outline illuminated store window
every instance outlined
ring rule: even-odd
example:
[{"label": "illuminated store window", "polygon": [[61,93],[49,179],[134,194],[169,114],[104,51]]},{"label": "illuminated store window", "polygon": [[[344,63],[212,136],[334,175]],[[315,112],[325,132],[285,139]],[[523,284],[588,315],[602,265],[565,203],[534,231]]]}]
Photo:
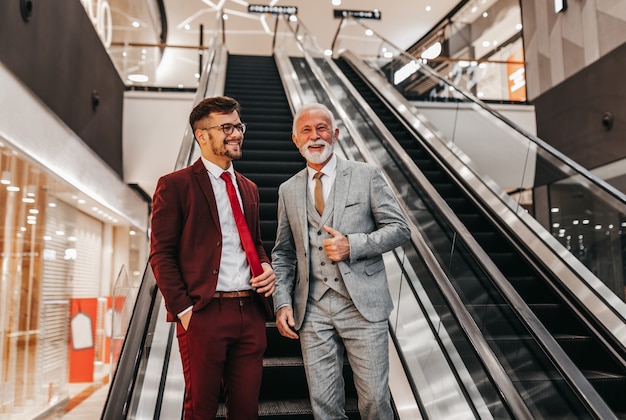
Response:
[{"label": "illuminated store window", "polygon": [[110,309],[112,284],[122,265],[128,268],[135,282],[139,282],[145,264],[147,241],[145,232],[107,213],[74,188],[61,181],[5,145],[0,144],[0,208],[2,260],[0,288],[0,418],[32,419],[60,402],[66,401],[76,389],[105,381],[109,373],[110,337],[105,334],[105,313]]}]

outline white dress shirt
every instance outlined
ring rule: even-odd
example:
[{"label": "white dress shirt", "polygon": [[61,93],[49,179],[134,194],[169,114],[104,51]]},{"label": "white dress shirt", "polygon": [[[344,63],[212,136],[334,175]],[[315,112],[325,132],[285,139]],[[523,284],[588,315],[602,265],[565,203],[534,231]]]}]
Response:
[{"label": "white dress shirt", "polygon": [[[242,246],[236,224],[230,205],[225,182],[221,177],[224,170],[218,166],[202,157],[203,163],[207,169],[209,178],[213,187],[219,218],[222,235],[222,250],[218,280],[216,291],[234,291],[251,289],[250,280],[250,269],[245,252]],[[241,199],[232,164],[226,171],[230,174],[240,203]]]},{"label": "white dress shirt", "polygon": [[337,158],[335,154],[333,153],[332,157],[323,168],[319,171],[307,166],[308,176],[308,182],[309,192],[312,200],[314,201],[314,197],[315,179],[312,177],[318,172],[321,172],[325,175],[320,178],[322,184],[322,188],[324,197],[324,201],[327,202],[329,197],[330,191],[334,182],[336,174]]}]

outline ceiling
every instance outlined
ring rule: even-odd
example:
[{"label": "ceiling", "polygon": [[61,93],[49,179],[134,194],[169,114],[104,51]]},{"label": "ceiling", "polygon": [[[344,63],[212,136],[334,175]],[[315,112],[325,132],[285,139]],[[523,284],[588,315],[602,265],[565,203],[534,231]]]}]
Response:
[{"label": "ceiling", "polygon": [[[248,13],[248,5],[297,6],[297,16],[316,38],[319,46],[329,50],[341,20],[334,18],[334,9],[367,11],[380,10],[381,20],[363,20],[366,25],[398,47],[406,49],[418,40],[460,3],[456,0],[317,0],[260,0],[251,3],[241,0],[163,0],[167,24],[166,48],[162,50],[154,46],[159,43],[160,27],[157,10],[148,4],[142,7],[137,5],[145,2],[130,2],[122,0],[110,0],[113,24],[113,44],[109,50],[124,80],[131,74],[143,74],[148,77],[148,81],[125,83],[154,86],[196,88],[199,66],[200,24],[203,28],[202,35],[203,46],[208,45],[216,24],[217,11],[221,6],[228,18],[224,23],[226,31],[225,39],[229,54],[271,55],[275,17],[270,14]],[[485,0],[473,0],[478,3]]]}]

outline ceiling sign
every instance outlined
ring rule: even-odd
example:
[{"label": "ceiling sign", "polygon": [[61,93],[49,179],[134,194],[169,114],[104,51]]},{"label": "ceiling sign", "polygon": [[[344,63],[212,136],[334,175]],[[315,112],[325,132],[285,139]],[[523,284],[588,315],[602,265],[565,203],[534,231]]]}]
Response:
[{"label": "ceiling sign", "polygon": [[366,11],[352,10],[348,10],[334,9],[334,18],[341,18],[349,16],[359,19],[370,19],[381,20],[381,12],[378,10]]},{"label": "ceiling sign", "polygon": [[297,13],[297,7],[293,6],[281,6],[259,5],[248,5],[248,13],[269,13],[277,15],[279,14],[296,15]]}]

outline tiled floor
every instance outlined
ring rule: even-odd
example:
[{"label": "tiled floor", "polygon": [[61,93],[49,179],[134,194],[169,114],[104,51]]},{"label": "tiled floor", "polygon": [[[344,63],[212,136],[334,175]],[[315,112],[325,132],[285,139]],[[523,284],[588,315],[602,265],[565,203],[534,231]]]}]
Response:
[{"label": "tiled floor", "polygon": [[108,384],[102,386],[96,390],[87,389],[71,399],[70,403],[66,409],[66,413],[59,418],[63,420],[92,420],[99,419],[101,416],[103,407],[107,397],[108,389]]},{"label": "tiled floor", "polygon": [[108,371],[103,369],[95,374],[96,377],[94,383],[73,383],[69,384],[68,399],[42,414],[40,410],[34,410],[32,413],[24,412],[15,418],[22,419],[53,420],[97,420],[101,418],[102,410],[108,394],[109,386],[109,382]]}]

